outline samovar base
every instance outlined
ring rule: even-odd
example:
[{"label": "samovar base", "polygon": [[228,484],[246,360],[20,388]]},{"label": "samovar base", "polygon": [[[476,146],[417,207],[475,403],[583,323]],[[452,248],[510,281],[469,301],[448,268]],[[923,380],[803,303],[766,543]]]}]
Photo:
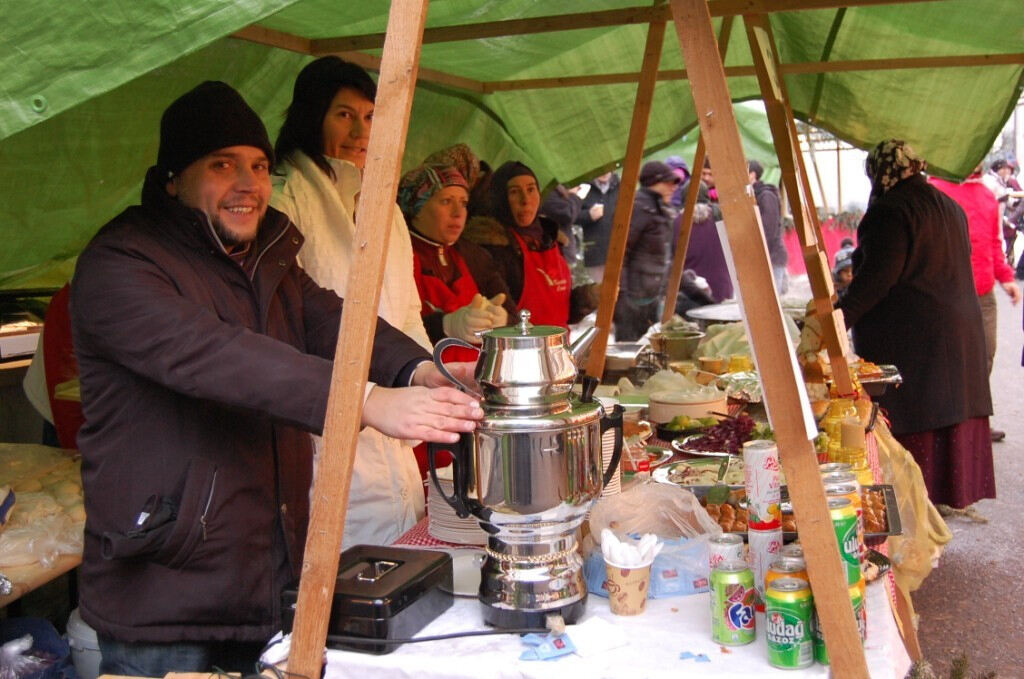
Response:
[{"label": "samovar base", "polygon": [[541,629],[545,628],[548,617],[554,615],[560,615],[564,620],[565,624],[574,624],[582,618],[586,608],[586,594],[583,598],[564,606],[541,611],[528,611],[493,607],[481,601],[484,623],[490,626],[503,629],[517,629],[528,628]]}]

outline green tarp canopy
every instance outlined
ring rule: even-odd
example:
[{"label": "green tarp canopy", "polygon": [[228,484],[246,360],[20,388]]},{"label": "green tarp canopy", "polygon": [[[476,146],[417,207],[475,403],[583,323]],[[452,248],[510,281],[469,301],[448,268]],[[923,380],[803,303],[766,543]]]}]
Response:
[{"label": "green tarp canopy", "polygon": [[[138,198],[144,170],[155,161],[159,115],[169,102],[204,79],[221,79],[237,87],[264,119],[273,136],[281,123],[296,73],[312,56],[229,36],[250,26],[248,35],[283,35],[295,45],[325,49],[325,40],[384,32],[389,4],[382,0],[144,0],[8,0],[0,4],[0,243],[0,289],[60,284],[69,276],[74,256],[103,223]],[[647,25],[637,24],[425,43],[404,163],[409,168],[433,150],[464,140],[493,165],[515,157],[531,165],[543,181],[575,182],[615,165],[624,155],[637,83],[503,90],[508,81],[639,72]],[[1020,94],[1024,59],[1004,56],[995,65],[878,70],[867,63],[860,69],[785,75],[795,115],[862,148],[890,135],[906,138],[943,173],[962,177],[985,155]],[[1024,44],[1024,13],[1020,0],[941,0],[772,13],[771,22],[783,64],[1013,54]],[[427,20],[427,29],[571,14],[580,26],[610,10],[655,11],[635,0],[433,0]],[[658,81],[647,139],[648,153],[668,147],[696,125],[688,82],[677,78]],[[742,67],[752,63],[741,21],[735,21],[725,66]],[[675,31],[668,28],[660,70],[684,69]],[[728,78],[735,101],[760,98],[753,75]],[[726,4],[771,7],[782,0],[710,0],[713,15]],[[363,55],[380,55],[371,37],[359,47]]]}]

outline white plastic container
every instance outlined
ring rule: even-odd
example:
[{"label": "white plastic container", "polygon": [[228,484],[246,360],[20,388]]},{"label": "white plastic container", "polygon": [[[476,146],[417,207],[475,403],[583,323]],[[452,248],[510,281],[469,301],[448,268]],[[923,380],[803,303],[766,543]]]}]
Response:
[{"label": "white plastic container", "polygon": [[71,611],[67,624],[67,637],[71,651],[73,664],[80,679],[96,679],[99,675],[99,669],[101,657],[96,632],[81,619],[77,608]]}]

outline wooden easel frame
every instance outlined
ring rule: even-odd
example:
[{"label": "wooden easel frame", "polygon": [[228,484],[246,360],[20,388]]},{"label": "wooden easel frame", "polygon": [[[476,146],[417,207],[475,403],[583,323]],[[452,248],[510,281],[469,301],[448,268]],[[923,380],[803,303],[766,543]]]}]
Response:
[{"label": "wooden easel frame", "polygon": [[748,193],[748,172],[722,64],[713,32],[710,14],[705,0],[670,0],[679,41],[690,78],[697,117],[709,154],[715,158],[716,179],[748,334],[764,390],[765,403],[776,438],[804,548],[809,576],[813,584],[820,620],[829,643],[829,652],[834,676],[840,679],[869,676],[835,534],[828,512],[812,440],[817,433],[777,296],[759,217],[753,197]]}]

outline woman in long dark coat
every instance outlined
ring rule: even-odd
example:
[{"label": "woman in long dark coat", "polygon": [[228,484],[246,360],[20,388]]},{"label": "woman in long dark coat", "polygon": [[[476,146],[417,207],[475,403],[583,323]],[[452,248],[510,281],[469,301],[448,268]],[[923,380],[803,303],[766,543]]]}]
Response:
[{"label": "woman in long dark coat", "polygon": [[854,278],[839,306],[853,332],[855,350],[861,357],[876,363],[897,365],[904,379],[902,387],[890,390],[879,401],[891,419],[893,434],[911,453],[921,468],[932,502],[962,508],[984,498],[996,497],[988,417],[992,414],[981,313],[973,283],[966,218],[959,205],[927,183],[922,172],[927,165],[901,140],[887,140],[876,146],[867,159],[867,173],[873,184],[868,209],[858,228],[858,246],[853,255]]}]

